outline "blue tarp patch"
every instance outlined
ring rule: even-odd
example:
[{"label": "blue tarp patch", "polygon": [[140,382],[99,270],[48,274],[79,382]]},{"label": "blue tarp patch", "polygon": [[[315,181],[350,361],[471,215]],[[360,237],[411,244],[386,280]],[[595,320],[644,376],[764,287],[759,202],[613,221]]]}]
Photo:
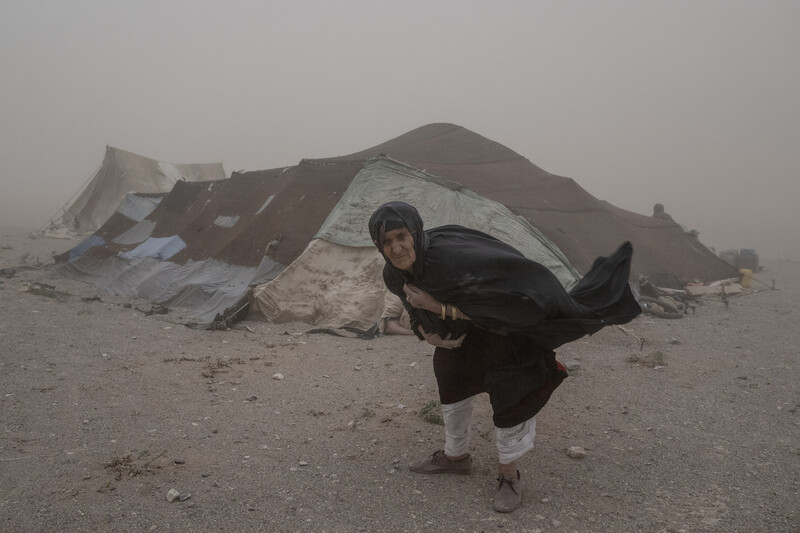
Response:
[{"label": "blue tarp patch", "polygon": [[101,237],[94,234],[92,235],[70,250],[69,259],[69,263],[80,257],[93,247],[105,245],[106,241]]},{"label": "blue tarp patch", "polygon": [[160,260],[167,260],[185,248],[186,244],[178,235],[160,238],[149,238],[144,242],[132,250],[120,253],[120,257],[129,260],[138,257],[149,257]]}]

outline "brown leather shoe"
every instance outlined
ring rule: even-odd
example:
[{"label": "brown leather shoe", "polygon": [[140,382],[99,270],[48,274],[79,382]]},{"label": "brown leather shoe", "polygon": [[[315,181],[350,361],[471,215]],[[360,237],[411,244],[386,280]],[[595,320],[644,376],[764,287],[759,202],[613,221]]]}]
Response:
[{"label": "brown leather shoe", "polygon": [[413,472],[427,474],[449,473],[465,475],[471,473],[472,461],[470,455],[460,460],[451,460],[447,458],[443,450],[438,450],[425,459],[416,461],[409,464],[409,470]]},{"label": "brown leather shoe", "polygon": [[494,510],[498,512],[509,513],[517,509],[521,503],[521,478],[519,470],[517,470],[516,476],[511,476],[501,475],[497,478],[499,483],[497,491],[494,498]]}]

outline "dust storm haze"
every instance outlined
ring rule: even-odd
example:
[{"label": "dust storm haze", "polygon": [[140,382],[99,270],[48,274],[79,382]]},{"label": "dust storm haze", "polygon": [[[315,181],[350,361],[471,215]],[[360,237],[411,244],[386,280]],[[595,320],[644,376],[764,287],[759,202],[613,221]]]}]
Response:
[{"label": "dust storm haze", "polygon": [[452,122],[507,146],[551,173],[570,177],[596,197],[628,210],[649,215],[655,202],[663,203],[675,220],[700,232],[700,240],[716,249],[753,248],[763,257],[800,259],[800,179],[800,3],[792,1],[474,1],[333,2],[77,1],[0,2],[0,118],[0,226],[42,227],[97,170],[108,145],[170,163],[223,162],[226,171],[265,169],[297,164],[301,158],[319,158],[358,152],[431,122]]}]

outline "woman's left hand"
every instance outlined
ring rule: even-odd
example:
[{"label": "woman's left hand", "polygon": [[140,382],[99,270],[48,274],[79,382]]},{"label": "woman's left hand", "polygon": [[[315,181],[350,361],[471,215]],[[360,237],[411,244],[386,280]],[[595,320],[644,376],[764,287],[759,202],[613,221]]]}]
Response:
[{"label": "woman's left hand", "polygon": [[435,299],[427,292],[411,284],[405,284],[403,288],[406,295],[406,299],[412,307],[423,309],[439,314],[441,313],[441,306],[442,304]]},{"label": "woman's left hand", "polygon": [[460,347],[466,337],[466,333],[457,339],[450,339],[450,334],[446,339],[442,339],[437,333],[428,333],[423,330],[422,326],[418,326],[418,330],[429,344],[438,347],[448,349],[454,349]]}]

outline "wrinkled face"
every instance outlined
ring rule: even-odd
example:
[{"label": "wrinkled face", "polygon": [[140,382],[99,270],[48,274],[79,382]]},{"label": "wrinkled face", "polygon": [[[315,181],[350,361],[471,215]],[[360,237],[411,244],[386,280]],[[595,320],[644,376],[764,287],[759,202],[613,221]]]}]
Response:
[{"label": "wrinkled face", "polygon": [[383,243],[383,253],[395,268],[411,271],[416,258],[414,247],[414,240],[408,228],[399,228],[385,232]]}]

